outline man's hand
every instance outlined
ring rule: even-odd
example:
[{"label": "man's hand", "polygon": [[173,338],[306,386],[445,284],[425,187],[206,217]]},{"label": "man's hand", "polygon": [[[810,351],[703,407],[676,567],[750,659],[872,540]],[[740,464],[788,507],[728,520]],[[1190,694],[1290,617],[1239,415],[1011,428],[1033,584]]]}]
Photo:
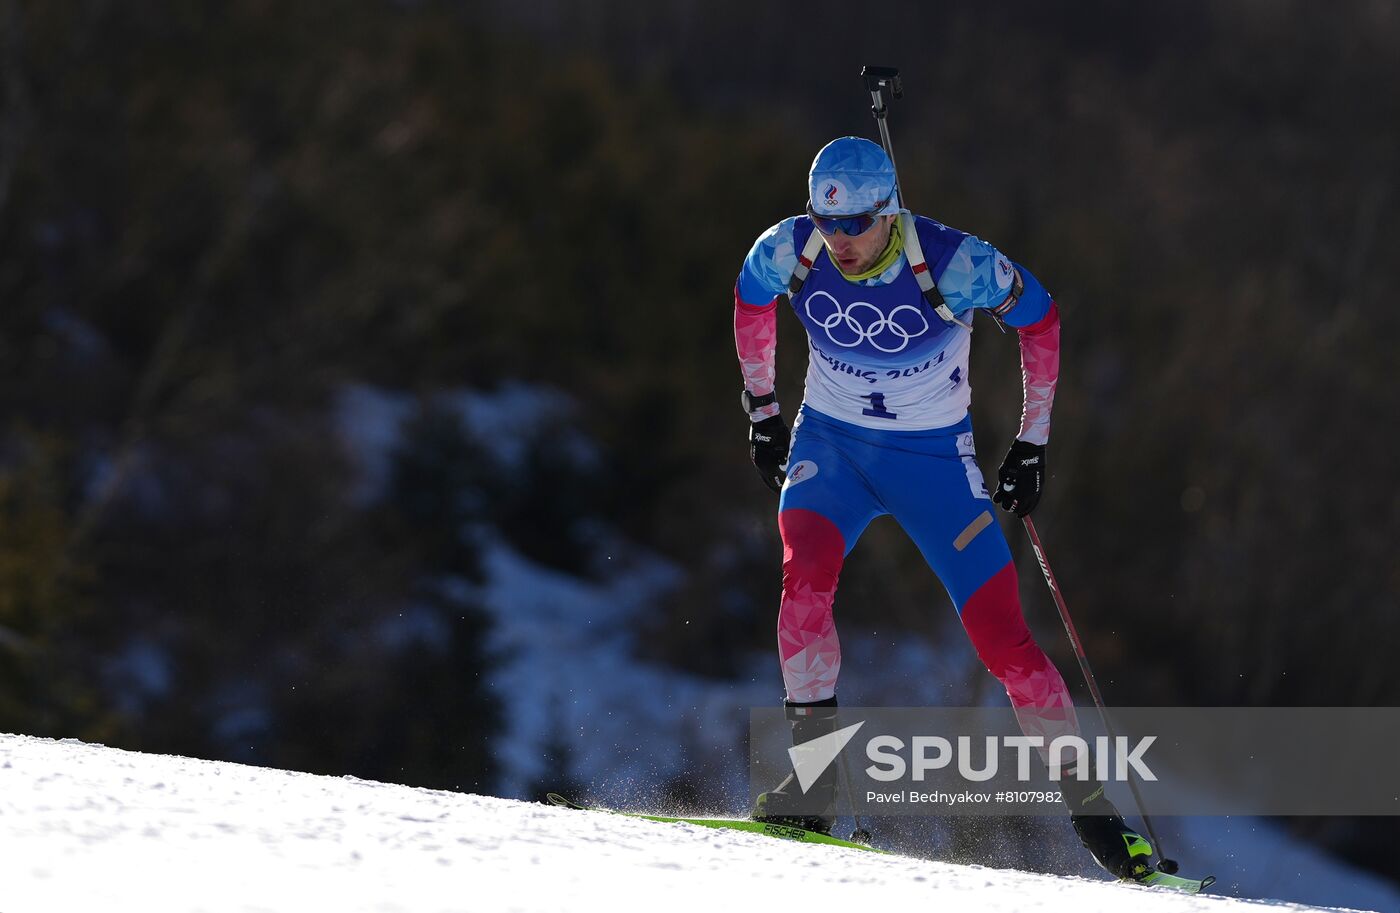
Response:
[{"label": "man's hand", "polygon": [[785,479],[790,443],[790,431],[780,415],[775,415],[752,424],[750,428],[750,456],[764,483],[775,492],[780,492]]},{"label": "man's hand", "polygon": [[1021,517],[1029,515],[1037,505],[1044,487],[1045,473],[1045,446],[1025,442],[1018,439],[1013,442],[998,472],[998,485],[993,497],[994,502]]}]

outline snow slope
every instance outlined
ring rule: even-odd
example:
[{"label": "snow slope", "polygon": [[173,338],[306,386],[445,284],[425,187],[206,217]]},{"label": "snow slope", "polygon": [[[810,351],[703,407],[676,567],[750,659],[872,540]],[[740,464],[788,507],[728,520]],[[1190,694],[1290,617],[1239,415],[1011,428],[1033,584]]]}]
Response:
[{"label": "snow slope", "polygon": [[470,911],[689,910],[798,908],[1083,913],[1318,910],[1322,908],[1204,896],[1194,898],[1110,883],[912,860],[845,849],[796,845],[760,836],[558,809],[508,800],[181,758],[133,753],[75,742],[0,735],[0,913],[262,911]]}]

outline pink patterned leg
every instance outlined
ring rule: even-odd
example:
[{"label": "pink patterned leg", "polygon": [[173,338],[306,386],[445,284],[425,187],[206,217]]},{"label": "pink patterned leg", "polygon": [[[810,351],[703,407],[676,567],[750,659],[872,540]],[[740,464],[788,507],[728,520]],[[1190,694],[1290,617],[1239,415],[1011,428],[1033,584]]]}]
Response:
[{"label": "pink patterned leg", "polygon": [[811,703],[833,697],[840,666],[840,649],[833,618],[833,602],[839,574],[844,559],[845,542],[837,526],[821,514],[806,509],[789,509],[779,513],[779,526],[784,545],[783,590],[777,630],[780,657],[788,702]]},{"label": "pink patterned leg", "polygon": [[1079,734],[1077,719],[1072,699],[1059,672],[1033,638],[1024,620],[1017,590],[1017,577],[1014,564],[1008,563],[971,596],[962,607],[961,619],[977,653],[989,670],[1005,687],[1024,735],[1044,737],[1046,745],[1057,736]]}]

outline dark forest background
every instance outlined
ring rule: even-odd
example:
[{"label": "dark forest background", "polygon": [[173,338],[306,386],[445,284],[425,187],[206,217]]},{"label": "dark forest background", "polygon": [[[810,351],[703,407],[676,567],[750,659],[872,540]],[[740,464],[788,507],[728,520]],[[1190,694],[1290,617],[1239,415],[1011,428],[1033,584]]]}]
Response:
[{"label": "dark forest background", "polygon": [[[0,0],[0,730],[487,792],[498,770],[487,746],[502,712],[485,681],[487,616],[424,582],[442,574],[480,577],[465,524],[489,523],[532,560],[578,575],[591,517],[672,560],[686,575],[644,636],[646,657],[698,675],[732,675],[734,657],[771,644],[779,560],[772,500],[748,464],[730,319],[733,277],[756,234],[802,206],[810,157],[832,135],[875,135],[859,65],[900,65],[907,89],[890,120],[906,195],[915,210],[989,239],[1041,277],[1064,314],[1063,366],[1039,524],[1103,685],[1117,704],[1393,705],[1400,582],[1395,370],[1400,7],[1380,2],[967,3],[858,8],[850,3],[541,3]],[[352,498],[354,466],[334,430],[336,396],[349,384],[370,384],[424,398],[447,387],[492,390],[517,381],[570,390],[582,408],[571,420],[602,456],[581,465],[540,436],[519,464],[494,463],[482,432],[427,409],[395,453],[388,496],[368,506]],[[848,566],[839,602],[877,623],[918,630],[927,624],[927,569],[894,524],[875,524]],[[973,353],[980,460],[993,472],[1020,415],[1015,341],[983,328]],[[1397,875],[1381,820],[1296,824],[1356,860]],[[388,644],[374,633],[406,603],[449,604],[450,630],[439,644]],[[790,414],[800,399],[804,347],[796,321],[783,317],[779,390]],[[1022,591],[1041,631],[1055,615],[1024,559]],[[1062,638],[1044,638],[1063,668],[1074,668]]]}]

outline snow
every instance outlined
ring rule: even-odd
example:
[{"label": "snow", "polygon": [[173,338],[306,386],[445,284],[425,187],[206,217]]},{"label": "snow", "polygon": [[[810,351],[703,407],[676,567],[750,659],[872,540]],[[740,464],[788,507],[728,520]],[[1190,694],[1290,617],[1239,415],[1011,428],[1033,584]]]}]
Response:
[{"label": "snow", "polygon": [[5,913],[271,911],[448,911],[715,910],[741,903],[746,908],[803,907],[1040,913],[1096,913],[1331,909],[1208,896],[1189,897],[1102,881],[1046,876],[789,843],[762,836],[553,808],[524,802],[184,758],[135,753],[75,742],[0,735],[0,909]]}]

